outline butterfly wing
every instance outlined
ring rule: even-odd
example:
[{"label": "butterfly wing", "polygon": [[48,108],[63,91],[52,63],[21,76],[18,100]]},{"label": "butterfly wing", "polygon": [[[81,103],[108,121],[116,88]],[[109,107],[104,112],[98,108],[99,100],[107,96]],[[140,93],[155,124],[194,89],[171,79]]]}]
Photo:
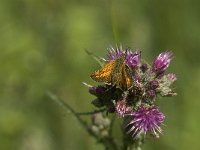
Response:
[{"label": "butterfly wing", "polygon": [[117,88],[129,88],[132,84],[132,80],[130,72],[130,68],[125,64],[125,57],[122,55],[121,57],[115,60],[113,60],[104,65],[104,67],[102,69],[98,70],[93,73],[92,73],[90,77],[94,80],[98,82],[112,83],[110,84],[115,85],[116,85]]},{"label": "butterfly wing", "polygon": [[116,87],[120,88],[122,86],[122,82],[121,82],[123,75],[123,69],[125,65],[125,60],[123,59],[126,59],[122,56],[118,59],[116,59],[114,68],[112,73],[111,80],[112,84],[115,85],[116,85]]},{"label": "butterfly wing", "polygon": [[125,65],[124,69],[123,70],[124,84],[126,88],[128,88],[132,86],[133,82],[133,81],[131,73],[131,69],[129,67]]},{"label": "butterfly wing", "polygon": [[133,82],[130,72],[130,68],[124,64],[125,65],[122,65],[119,71],[121,72],[117,74],[119,75],[118,76],[116,82],[116,87],[124,89],[126,89],[132,86],[132,80]]},{"label": "butterfly wing", "polygon": [[120,58],[116,60],[114,69],[113,70],[111,78],[113,84],[118,88],[126,89],[132,86],[132,80],[133,82],[131,75],[131,70],[125,63],[125,58],[126,57],[122,56]]},{"label": "butterfly wing", "polygon": [[112,72],[115,66],[115,60],[113,60],[104,65],[104,67],[102,69],[98,70],[93,73],[92,73],[90,77],[94,80],[98,82],[105,82],[110,83],[111,81]]}]

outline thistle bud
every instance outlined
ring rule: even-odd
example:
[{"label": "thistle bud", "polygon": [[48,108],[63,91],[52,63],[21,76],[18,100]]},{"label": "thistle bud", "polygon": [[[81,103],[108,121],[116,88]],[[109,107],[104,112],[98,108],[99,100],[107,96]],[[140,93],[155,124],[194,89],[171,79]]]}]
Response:
[{"label": "thistle bud", "polygon": [[176,75],[174,73],[171,73],[167,74],[167,76],[169,79],[170,80],[173,82],[175,82],[177,79]]},{"label": "thistle bud", "polygon": [[164,53],[160,53],[155,59],[153,63],[152,68],[153,72],[154,72],[158,75],[163,73],[168,67],[172,59],[172,53],[170,52],[162,52]]},{"label": "thistle bud", "polygon": [[142,72],[144,73],[148,68],[147,64],[143,63],[140,68],[141,68]]}]

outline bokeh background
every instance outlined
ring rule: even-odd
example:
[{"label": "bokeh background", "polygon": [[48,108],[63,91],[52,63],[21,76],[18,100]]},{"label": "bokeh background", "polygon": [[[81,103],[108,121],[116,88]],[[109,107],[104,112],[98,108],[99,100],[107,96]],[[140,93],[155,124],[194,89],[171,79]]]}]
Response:
[{"label": "bokeh background", "polygon": [[80,112],[91,110],[94,108],[90,103],[94,97],[88,94],[86,87],[82,85],[82,81],[92,84],[93,82],[89,77],[90,73],[99,67],[97,63],[86,54],[84,48],[100,56],[105,56],[107,48],[111,45],[115,46],[117,41],[118,42],[133,49],[138,48],[142,50],[142,56],[150,61],[163,50],[171,50],[174,54],[174,59],[168,71],[177,73],[178,79],[176,86],[177,96],[173,98],[165,98],[158,100],[161,109],[167,116],[164,129],[164,135],[159,139],[148,139],[144,146],[144,150],[154,150],[158,149],[167,150],[200,150],[200,144],[199,140],[200,130],[200,38],[200,2],[197,0],[154,0],[152,1],[146,0],[76,0],[0,0],[0,7],[0,123],[0,150],[80,150],[84,149],[91,150],[103,150],[102,146],[97,144],[95,140],[87,134],[77,121],[71,114],[67,114],[46,95],[46,91],[50,91],[63,99],[68,103],[76,110]]}]

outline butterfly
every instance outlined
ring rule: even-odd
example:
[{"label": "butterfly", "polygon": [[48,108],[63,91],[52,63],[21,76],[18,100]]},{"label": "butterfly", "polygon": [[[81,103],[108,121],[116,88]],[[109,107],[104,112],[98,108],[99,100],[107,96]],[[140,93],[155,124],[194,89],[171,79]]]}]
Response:
[{"label": "butterfly", "polygon": [[100,69],[91,74],[91,76],[90,76],[94,81],[108,83],[106,84],[116,85],[117,88],[126,89],[132,86],[132,82],[131,69],[126,65],[125,60],[125,56],[123,55],[118,58],[114,60],[112,60],[107,63]]}]

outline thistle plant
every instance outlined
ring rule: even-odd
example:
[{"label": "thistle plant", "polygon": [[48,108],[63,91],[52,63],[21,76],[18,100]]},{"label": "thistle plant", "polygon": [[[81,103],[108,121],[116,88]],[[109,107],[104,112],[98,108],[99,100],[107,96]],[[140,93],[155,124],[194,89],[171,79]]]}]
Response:
[{"label": "thistle plant", "polygon": [[[72,112],[92,136],[94,136],[98,141],[104,145],[106,150],[131,150],[135,149],[139,150],[144,142],[149,135],[158,139],[163,132],[162,127],[166,116],[160,110],[156,103],[159,97],[169,97],[177,95],[174,91],[173,84],[177,79],[175,73],[166,73],[167,68],[168,68],[173,57],[172,52],[167,51],[161,53],[155,58],[151,64],[149,64],[142,59],[141,50],[135,50],[134,52],[129,48],[123,49],[117,46],[116,48],[109,48],[108,53],[106,58],[98,57],[95,56],[90,53],[100,64],[101,68],[93,72],[90,77],[91,77],[93,81],[99,84],[95,86],[84,83],[88,88],[89,93],[97,97],[91,102],[96,108],[96,110],[91,112],[81,113]],[[122,139],[116,139],[112,132],[115,117],[122,121]],[[80,115],[91,115],[91,122],[89,123],[84,122],[80,117]],[[68,104],[66,108],[69,109]]]}]

